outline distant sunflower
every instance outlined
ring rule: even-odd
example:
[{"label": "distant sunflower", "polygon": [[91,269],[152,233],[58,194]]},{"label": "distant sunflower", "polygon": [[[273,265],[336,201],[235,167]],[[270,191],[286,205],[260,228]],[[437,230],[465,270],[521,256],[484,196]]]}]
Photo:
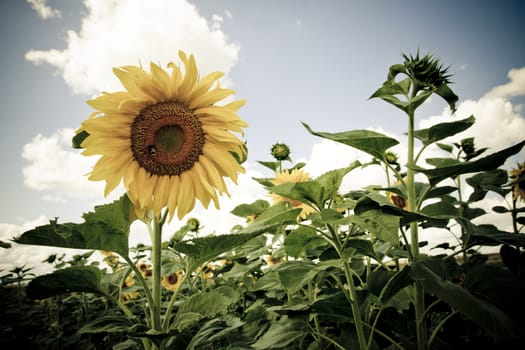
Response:
[{"label": "distant sunflower", "polygon": [[166,289],[172,291],[176,291],[179,287],[183,280],[183,274],[179,272],[175,272],[169,275],[163,276],[161,283]]},{"label": "distant sunflower", "polygon": [[525,163],[519,164],[517,168],[510,171],[511,183],[513,187],[513,199],[518,200],[525,201]]},{"label": "distant sunflower", "polygon": [[179,56],[184,66],[184,72],[172,62],[168,64],[171,74],[154,63],[150,63],[150,73],[137,66],[126,66],[113,69],[114,74],[119,78],[126,91],[105,93],[87,103],[96,110],[77,130],[77,135],[84,132],[87,136],[80,144],[84,155],[101,155],[88,178],[94,181],[106,180],[105,196],[119,185],[122,180],[137,215],[141,217],[150,210],[158,217],[163,207],[167,206],[171,219],[176,209],[179,220],[192,210],[197,199],[207,208],[211,200],[219,209],[218,196],[228,192],[223,177],[230,177],[236,184],[238,173],[246,171],[240,164],[247,157],[245,143],[231,132],[242,133],[247,124],[235,114],[246,101],[238,100],[222,105],[215,104],[233,94],[233,90],[221,88],[218,79],[224,75],[220,72],[214,72],[200,79],[193,55],[188,56],[180,50]]},{"label": "distant sunflower", "polygon": [[[309,174],[301,169],[294,169],[290,171],[288,170],[277,172],[275,178],[271,181],[275,186],[284,184],[289,183],[296,183],[305,182],[310,180]],[[270,193],[274,205],[275,204],[281,202],[286,202],[290,204],[295,208],[301,208],[302,210],[299,215],[302,219],[306,218],[308,214],[315,212],[315,209],[305,203],[292,199],[284,197],[274,193]]]}]

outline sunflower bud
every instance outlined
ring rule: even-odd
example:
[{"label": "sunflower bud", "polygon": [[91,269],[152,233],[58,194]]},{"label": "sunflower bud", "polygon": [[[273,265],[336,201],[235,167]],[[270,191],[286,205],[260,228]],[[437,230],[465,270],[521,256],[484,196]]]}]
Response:
[{"label": "sunflower bud", "polygon": [[391,152],[386,152],[385,155],[385,159],[388,164],[394,165],[398,164],[398,157],[395,153]]},{"label": "sunflower bud", "polygon": [[449,84],[451,75],[447,74],[448,68],[443,68],[439,60],[428,54],[421,58],[418,52],[415,56],[403,54],[405,60],[403,64],[405,66],[407,75],[409,75],[418,86],[418,88],[425,89],[433,89],[438,88],[443,85]]},{"label": "sunflower bud", "polygon": [[289,146],[283,143],[277,143],[273,145],[271,149],[271,153],[274,158],[279,161],[286,160],[290,160],[290,150]]}]

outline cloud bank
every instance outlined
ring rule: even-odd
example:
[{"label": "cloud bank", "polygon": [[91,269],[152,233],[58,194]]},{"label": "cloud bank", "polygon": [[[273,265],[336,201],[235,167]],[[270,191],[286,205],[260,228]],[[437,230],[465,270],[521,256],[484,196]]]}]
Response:
[{"label": "cloud bank", "polygon": [[[56,68],[72,91],[77,94],[93,94],[102,91],[122,90],[119,82],[113,75],[110,67],[129,65],[148,65],[151,60],[164,66],[171,61],[178,61],[178,50],[195,54],[198,65],[202,72],[221,71],[227,75],[238,59],[239,45],[229,42],[226,35],[221,29],[222,17],[215,15],[210,23],[199,14],[195,6],[186,0],[151,0],[145,1],[123,0],[83,0],[88,14],[83,18],[81,28],[78,32],[71,30],[67,32],[67,47],[63,50],[29,50],[24,57],[34,64],[47,64]],[[43,4],[44,2],[35,0],[34,3]]]}]

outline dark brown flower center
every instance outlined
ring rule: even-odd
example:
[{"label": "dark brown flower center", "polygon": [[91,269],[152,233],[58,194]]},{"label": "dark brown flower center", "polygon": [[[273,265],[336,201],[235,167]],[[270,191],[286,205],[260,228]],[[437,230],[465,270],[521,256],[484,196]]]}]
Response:
[{"label": "dark brown flower center", "polygon": [[205,143],[205,134],[200,121],[194,116],[193,111],[183,104],[173,101],[169,101],[152,105],[142,109],[132,124],[131,133],[131,147],[134,158],[141,166],[152,174],[163,176],[178,175],[191,169],[202,153],[202,149]]},{"label": "dark brown flower center", "polygon": [[172,273],[174,274],[169,275],[167,279],[169,284],[171,285],[175,285],[178,281],[178,275],[176,273]]}]

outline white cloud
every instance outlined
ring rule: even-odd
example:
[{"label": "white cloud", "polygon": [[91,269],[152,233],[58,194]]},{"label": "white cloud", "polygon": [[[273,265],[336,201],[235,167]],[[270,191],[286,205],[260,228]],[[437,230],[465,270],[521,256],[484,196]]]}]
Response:
[{"label": "white cloud", "polygon": [[56,67],[73,91],[79,94],[91,94],[103,91],[123,90],[113,74],[110,67],[126,65],[148,65],[150,61],[158,62],[164,66],[171,61],[178,61],[177,51],[181,49],[188,53],[194,53],[199,67],[203,73],[214,71],[223,71],[227,75],[238,59],[239,46],[228,42],[227,37],[221,29],[222,18],[216,15],[210,23],[200,15],[194,5],[185,0],[156,0],[144,1],[122,0],[83,0],[88,12],[83,19],[80,31],[68,30],[67,35],[67,47],[63,50],[31,50],[26,53],[26,59],[36,64],[44,63]]},{"label": "white cloud", "polygon": [[104,183],[89,181],[85,175],[90,172],[96,157],[86,157],[81,155],[79,150],[71,150],[71,139],[74,134],[73,129],[61,129],[49,137],[39,134],[29,143],[23,146],[22,157],[30,163],[22,169],[25,185],[29,188],[44,192],[44,199],[56,202],[63,202],[67,198],[93,198],[103,193]]},{"label": "white cloud", "polygon": [[38,16],[45,20],[46,19],[55,18],[59,18],[61,17],[61,13],[58,9],[54,9],[52,8],[48,5],[46,0],[26,0],[31,6],[34,11],[38,14]]},{"label": "white cloud", "polygon": [[517,69],[511,69],[508,74],[509,80],[511,81],[503,85],[497,86],[490,90],[485,96],[487,98],[495,98],[500,97],[507,98],[515,96],[520,96],[525,94],[525,67]]}]

